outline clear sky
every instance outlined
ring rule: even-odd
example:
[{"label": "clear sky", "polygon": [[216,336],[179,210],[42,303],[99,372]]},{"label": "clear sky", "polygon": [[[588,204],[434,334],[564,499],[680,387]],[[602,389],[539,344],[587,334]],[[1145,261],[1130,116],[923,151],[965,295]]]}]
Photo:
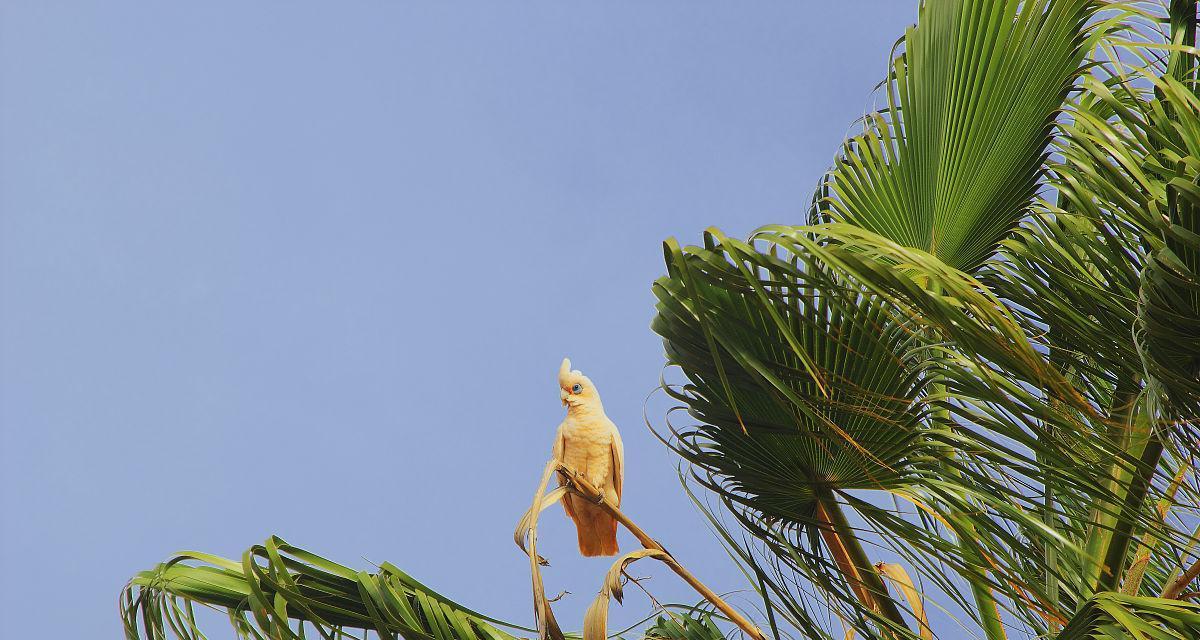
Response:
[{"label": "clear sky", "polygon": [[[647,432],[642,406],[662,374],[662,345],[649,328],[664,237],[695,243],[710,224],[740,235],[763,223],[801,223],[812,188],[885,72],[889,49],[915,15],[916,1],[703,3],[691,2],[60,2],[6,0],[0,7],[0,582],[0,637],[119,638],[117,595],[126,578],[184,548],[235,556],[271,534],[357,568],[387,559],[452,597],[499,617],[529,622],[528,565],[512,541],[512,527],[531,497],[562,414],[554,375],[564,354],[594,380],[627,445],[626,511],[719,592],[745,586],[677,485],[674,458]],[[609,561],[578,558],[572,529],[556,507],[542,530],[549,591],[572,591],[556,608],[564,627],[577,628]],[[663,600],[694,599],[668,571],[645,565],[649,588]],[[650,610],[644,597],[632,592],[624,608],[613,608],[613,627]],[[647,419],[661,425],[664,403],[650,402]],[[212,638],[233,637],[218,619]]]}]

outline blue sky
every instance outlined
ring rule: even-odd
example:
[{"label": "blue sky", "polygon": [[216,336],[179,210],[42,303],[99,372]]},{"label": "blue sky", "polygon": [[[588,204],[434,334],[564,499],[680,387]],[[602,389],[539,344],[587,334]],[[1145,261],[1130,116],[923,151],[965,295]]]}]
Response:
[{"label": "blue sky", "polygon": [[[647,432],[642,406],[662,374],[662,345],[649,329],[663,238],[694,242],[710,224],[740,235],[761,224],[801,222],[813,186],[885,72],[889,48],[915,16],[915,1],[732,3],[657,2],[61,3],[40,0],[0,4],[0,537],[1,636],[120,637],[116,597],[126,578],[184,548],[234,556],[271,534],[359,568],[386,559],[464,603],[504,618],[529,622],[528,566],[510,538],[516,519],[528,504],[561,417],[554,374],[564,354],[595,381],[627,445],[626,511],[717,591],[745,586],[677,485],[674,458]],[[578,558],[570,525],[557,509],[543,522],[548,589],[572,591],[555,609],[564,625],[576,629],[609,561]],[[650,590],[663,600],[693,599],[670,573],[648,567]],[[634,594],[612,614],[613,627],[650,610],[644,598]],[[665,405],[652,400],[645,417],[661,426]],[[219,619],[210,637],[233,636]]]}]

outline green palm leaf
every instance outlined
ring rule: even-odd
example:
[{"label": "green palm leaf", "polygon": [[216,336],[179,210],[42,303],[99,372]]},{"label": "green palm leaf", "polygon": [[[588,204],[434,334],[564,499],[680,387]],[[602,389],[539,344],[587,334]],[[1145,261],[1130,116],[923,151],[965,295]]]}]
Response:
[{"label": "green palm leaf", "polygon": [[936,0],[923,3],[918,24],[906,33],[887,85],[887,107],[866,119],[864,132],[848,140],[823,185],[829,196],[820,202],[820,217],[850,223],[908,246],[928,251],[948,265],[969,271],[979,265],[1025,214],[1036,188],[1053,122],[1099,30],[1087,28],[1095,6],[1091,0],[1048,1]]},{"label": "green palm leaf", "polygon": [[[757,248],[710,231],[704,247],[668,247],[669,275],[655,284],[659,312],[652,327],[663,336],[670,363],[680,367],[690,383],[667,391],[686,405],[697,425],[675,430],[674,448],[695,467],[697,480],[717,493],[745,528],[766,545],[769,556],[760,572],[798,571],[851,608],[843,616],[859,624],[872,616],[846,582],[837,583],[846,566],[832,564],[816,543],[822,507],[832,514],[848,504],[885,543],[938,585],[946,571],[926,559],[934,556],[982,590],[1008,594],[1013,600],[1043,597],[1030,575],[1045,575],[1048,567],[1026,558],[1031,536],[1044,546],[1067,542],[1041,522],[1034,503],[1012,483],[1013,478],[1043,479],[1033,453],[1013,447],[1014,441],[1059,460],[1059,482],[1077,492],[1103,492],[1102,477],[1092,460],[1060,442],[1046,441],[1003,422],[1003,439],[930,414],[947,399],[931,392],[942,359],[927,355],[943,348],[926,340],[931,317],[943,318],[961,341],[976,337],[1015,362],[1044,362],[1024,341],[1018,325],[971,278],[924,253],[890,244],[867,231],[835,227],[763,230]],[[882,489],[946,515],[941,522],[912,523],[850,493]],[[948,295],[923,295],[908,269],[937,276]],[[847,242],[861,236],[877,248],[824,244],[816,234],[828,232]],[[961,557],[954,549],[965,540],[978,551],[975,559]],[[905,291],[917,295],[921,303],[902,308]],[[1046,612],[1026,608],[1019,613],[1035,621]],[[996,340],[1005,326],[1021,341]],[[990,426],[985,415],[969,415],[974,424]],[[946,451],[962,452],[962,460],[947,458]],[[782,575],[772,585],[787,585]],[[1012,535],[1014,524],[1025,536]]]},{"label": "green palm leaf", "polygon": [[1058,196],[1057,202],[1043,202],[1015,236],[1004,242],[1000,260],[992,262],[980,278],[1022,311],[1030,327],[1048,327],[1047,346],[1055,350],[1062,367],[1075,371],[1094,406],[1107,407],[1119,382],[1151,377],[1165,386],[1185,413],[1196,413],[1196,405],[1186,406],[1189,398],[1200,397],[1197,375],[1200,358],[1200,298],[1200,248],[1197,177],[1200,172],[1200,120],[1196,93],[1175,79],[1139,75],[1154,91],[1127,79],[1114,86],[1092,78],[1085,85],[1089,92],[1072,108],[1073,121],[1062,126],[1063,136],[1058,145],[1063,160],[1051,165],[1052,184]]},{"label": "green palm leaf", "polygon": [[184,640],[203,639],[194,611],[195,604],[225,610],[240,638],[302,638],[306,629],[330,640],[346,628],[375,630],[381,638],[401,637],[410,640],[512,640],[514,636],[500,628],[530,632],[537,631],[496,620],[451,601],[387,562],[375,573],[357,571],[272,538],[247,550],[240,562],[196,552],[183,552],[154,569],[136,574],[122,593],[121,606],[126,635],[131,640],[177,638]]},{"label": "green palm leaf", "polygon": [[914,335],[892,317],[889,304],[841,281],[801,254],[769,254],[715,233],[706,237],[707,248],[666,246],[670,275],[655,284],[659,312],[652,326],[663,337],[670,362],[681,367],[691,384],[667,391],[685,404],[699,424],[666,440],[701,473],[696,478],[719,494],[755,535],[766,536],[773,525],[825,537],[835,563],[813,556],[814,566],[825,562],[823,574],[830,581],[840,572],[845,579],[845,600],[860,623],[870,619],[902,633],[903,614],[886,592],[843,517],[835,493],[856,489],[897,489],[912,485],[911,475],[930,468],[928,451],[919,428],[923,413],[918,404],[922,379],[906,362],[906,352],[917,344]]},{"label": "green palm leaf", "polygon": [[1086,603],[1056,638],[1060,640],[1187,640],[1195,637],[1200,627],[1200,605],[1165,599],[1129,596],[1115,593],[1101,593]]},{"label": "green palm leaf", "polygon": [[652,626],[647,628],[644,635],[647,640],[725,640],[725,634],[718,628],[709,614],[700,614],[696,616],[678,613],[662,616],[657,618]]},{"label": "green palm leaf", "polygon": [[904,353],[915,345],[914,336],[888,314],[890,309],[882,300],[849,287],[795,253],[786,260],[759,253],[742,243],[724,238],[711,249],[669,247],[669,276],[655,283],[659,311],[652,328],[662,336],[670,362],[681,367],[692,383],[678,394],[700,424],[683,436],[680,454],[728,483],[722,493],[769,516],[796,522],[809,521],[821,485],[839,490],[888,488],[902,485],[919,452],[921,410],[914,406],[923,383],[914,369],[905,364]]},{"label": "green palm leaf", "polygon": [[1137,340],[1147,374],[1162,386],[1174,416],[1188,418],[1200,414],[1200,99],[1195,92],[1196,82],[1185,83],[1167,75],[1156,83],[1156,93],[1161,97],[1150,105],[1167,121],[1158,123],[1166,142],[1156,155],[1163,161],[1162,179],[1165,184],[1165,215],[1160,222],[1163,245],[1153,252],[1142,273]]},{"label": "green palm leaf", "polygon": [[[1166,489],[1171,471],[1195,454],[1197,430],[1191,419],[1200,411],[1200,288],[1195,186],[1200,170],[1200,122],[1194,85],[1166,72],[1185,56],[1150,57],[1147,68],[1128,67],[1124,61],[1156,50],[1158,33],[1148,31],[1141,42],[1097,65],[1084,84],[1086,91],[1073,101],[1056,147],[1060,159],[1049,166],[1055,201],[1040,202],[1017,235],[1005,241],[999,259],[990,263],[980,278],[1016,309],[1027,326],[1093,407],[1110,419],[1092,421],[1092,428],[1056,431],[1065,441],[1108,440],[1115,451],[1109,466],[1116,490],[1112,504],[1101,494],[1058,491],[1054,499],[1070,520],[1088,526],[1069,525],[1069,534],[1088,541],[1084,557],[1063,559],[1077,570],[1068,574],[1082,580],[1079,588],[1087,593],[1089,580],[1099,580],[1110,589],[1132,551],[1136,531],[1152,537],[1166,558],[1177,558],[1188,531],[1165,525],[1142,493],[1155,494]],[[1195,3],[1174,2],[1171,12],[1195,16]],[[1158,460],[1165,445],[1178,450],[1167,459]],[[1117,566],[1101,580],[1106,565]]]}]

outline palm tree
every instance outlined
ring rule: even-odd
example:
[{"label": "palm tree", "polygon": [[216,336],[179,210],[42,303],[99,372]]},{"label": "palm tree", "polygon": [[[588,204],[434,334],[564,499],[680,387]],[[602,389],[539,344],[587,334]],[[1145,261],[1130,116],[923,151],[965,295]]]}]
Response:
[{"label": "palm tree", "polygon": [[[764,226],[744,241],[708,229],[700,246],[665,245],[667,274],[654,283],[658,312],[653,324],[682,379],[663,388],[689,415],[689,425],[669,424],[659,435],[689,466],[685,487],[705,510],[762,599],[760,618],[776,637],[950,637],[1163,638],[1200,638],[1200,549],[1197,418],[1200,414],[1200,100],[1196,44],[1197,0],[1170,0],[1168,5],[1090,0],[927,0],[893,53],[881,108],[865,117],[818,185],[806,226]],[[192,602],[224,608],[246,637],[291,637],[306,624],[330,638],[343,627],[375,630],[380,636],[471,640],[541,632],[494,621],[437,595],[389,564],[375,574],[353,571],[272,539],[236,562],[190,553],[133,578],[122,599],[128,637],[197,637]],[[720,638],[719,614],[696,610],[660,620],[646,633],[656,638]],[[933,604],[953,614],[959,626],[932,625],[924,611]]]}]

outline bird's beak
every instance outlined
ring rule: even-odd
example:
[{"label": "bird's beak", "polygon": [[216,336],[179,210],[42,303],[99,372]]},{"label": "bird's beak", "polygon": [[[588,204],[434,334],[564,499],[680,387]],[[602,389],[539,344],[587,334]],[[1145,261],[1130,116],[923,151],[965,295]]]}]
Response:
[{"label": "bird's beak", "polygon": [[565,390],[560,388],[560,399],[563,406],[568,406],[568,392]]}]

